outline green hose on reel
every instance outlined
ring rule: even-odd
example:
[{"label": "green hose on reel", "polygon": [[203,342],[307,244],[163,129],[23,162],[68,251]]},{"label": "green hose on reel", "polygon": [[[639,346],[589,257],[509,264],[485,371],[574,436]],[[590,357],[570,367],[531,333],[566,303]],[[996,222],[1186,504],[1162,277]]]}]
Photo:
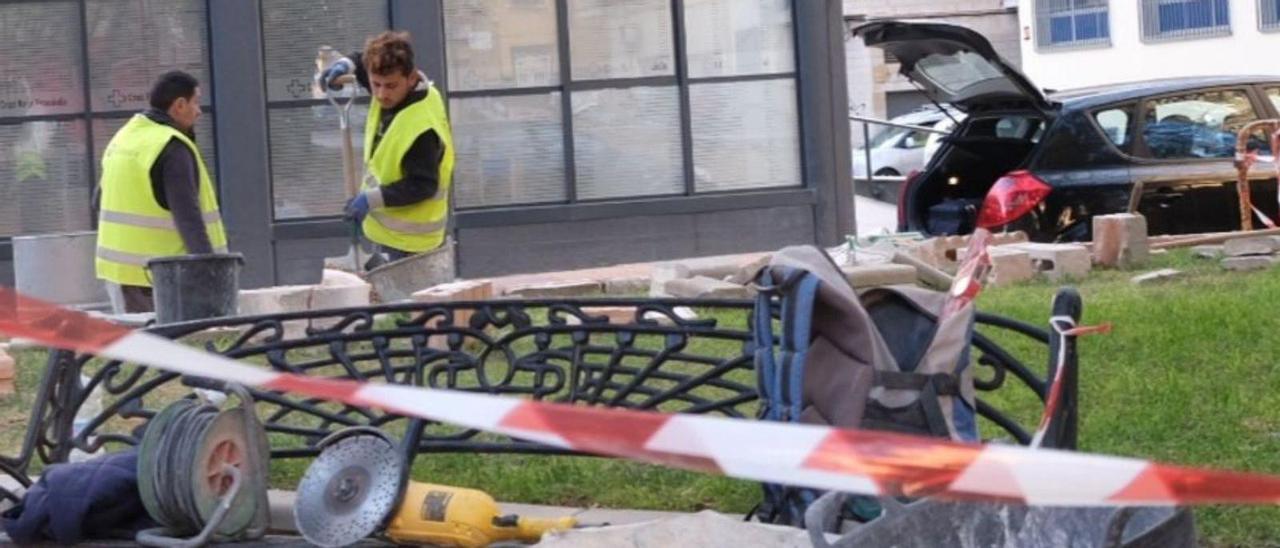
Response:
[{"label": "green hose on reel", "polygon": [[196,547],[211,542],[232,542],[258,539],[265,535],[268,524],[267,478],[268,446],[264,430],[254,412],[252,398],[243,387],[187,378],[183,382],[236,395],[241,405],[227,410],[185,399],[174,402],[151,419],[139,446],[138,475],[139,494],[148,513],[161,527],[139,532],[135,540],[142,545],[160,547]]}]

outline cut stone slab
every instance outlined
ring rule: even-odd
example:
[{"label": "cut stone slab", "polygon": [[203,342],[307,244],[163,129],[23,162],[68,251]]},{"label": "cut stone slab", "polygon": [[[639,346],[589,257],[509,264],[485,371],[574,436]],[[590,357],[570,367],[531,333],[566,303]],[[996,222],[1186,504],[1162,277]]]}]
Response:
[{"label": "cut stone slab", "polygon": [[605,294],[612,296],[636,296],[643,295],[650,289],[650,277],[635,277],[613,278],[604,280],[604,288]]},{"label": "cut stone slab", "polygon": [[322,273],[322,279],[320,285],[326,287],[349,287],[365,285],[369,285],[367,281],[354,273],[333,269],[324,269]]},{"label": "cut stone slab", "polygon": [[1082,278],[1090,272],[1092,267],[1092,257],[1088,249],[1082,245],[1075,244],[1017,243],[1002,247],[1025,251],[1030,254],[1034,268],[1051,281],[1059,281],[1065,278]]},{"label": "cut stone slab", "polygon": [[1156,282],[1166,281],[1182,277],[1183,272],[1175,269],[1162,269],[1157,271],[1151,272],[1136,276],[1131,278],[1131,283],[1141,285]]},{"label": "cut stone slab", "polygon": [[487,300],[493,298],[493,285],[491,280],[461,280],[438,285],[413,293],[412,297],[415,302],[432,303],[462,301],[474,301]]},{"label": "cut stone slab", "polygon": [[16,361],[7,353],[5,348],[0,348],[0,398],[10,396],[16,393]]},{"label": "cut stone slab", "polygon": [[1101,266],[1116,268],[1130,267],[1145,264],[1149,259],[1150,253],[1147,230],[1147,223],[1145,217],[1139,214],[1124,213],[1120,214],[1093,216],[1093,262]]},{"label": "cut stone slab", "polygon": [[692,275],[689,268],[679,263],[661,263],[653,266],[650,275],[650,282],[649,297],[666,297],[671,296],[664,291],[666,283],[671,280],[690,278]]},{"label": "cut stone slab", "polygon": [[1221,258],[1224,250],[1222,245],[1201,245],[1192,247],[1192,253],[1195,257],[1214,260]]},{"label": "cut stone slab", "polygon": [[1251,256],[1230,257],[1223,260],[1222,265],[1225,269],[1233,271],[1251,271],[1268,269],[1274,266],[1277,262],[1276,258],[1264,255],[1249,255]]},{"label": "cut stone slab", "polygon": [[732,274],[724,279],[725,281],[741,285],[745,285],[754,280],[756,275],[760,270],[769,265],[772,258],[772,254],[767,254],[759,257],[754,260],[742,265]]},{"label": "cut stone slab", "polygon": [[989,253],[992,263],[992,270],[989,282],[992,286],[1007,286],[1017,283],[1030,280],[1034,277],[1036,271],[1030,254],[1022,250],[999,247],[989,248]]},{"label": "cut stone slab", "polygon": [[552,282],[509,288],[505,295],[528,299],[545,298],[566,298],[601,295],[604,290],[604,284],[597,280],[571,280],[567,281]]},{"label": "cut stone slab", "polygon": [[704,276],[698,276],[691,278],[679,278],[666,281],[662,287],[663,293],[674,297],[687,298],[734,299],[748,298],[752,296],[751,290],[741,285],[734,284],[717,279]]},{"label": "cut stone slab", "polygon": [[842,266],[841,270],[845,277],[853,287],[858,289],[891,285],[910,285],[915,284],[918,277],[917,268],[907,265],[888,263],[888,264],[856,266]]},{"label": "cut stone slab", "polygon": [[720,280],[724,279],[735,274],[752,260],[739,256],[731,255],[727,256],[719,256],[684,259],[675,262],[689,270],[689,277],[703,276]]},{"label": "cut stone slab", "polygon": [[[241,291],[238,296],[238,312],[240,316],[272,315],[310,310],[313,286],[280,286],[268,288]],[[306,337],[307,319],[284,321],[284,338],[290,340]],[[262,336],[269,335],[264,332]]]},{"label": "cut stone slab", "polygon": [[[676,321],[668,315],[655,311],[650,311],[645,314],[644,319],[655,321],[661,325],[668,326],[675,325]],[[676,306],[672,310],[677,318],[682,321],[690,321],[698,319],[698,315],[692,308],[683,306]]]},{"label": "cut stone slab", "polygon": [[[546,534],[537,546],[547,548],[649,548],[683,546],[706,546],[742,548],[797,548],[814,546],[807,531],[797,528],[743,521],[740,517],[731,517],[708,510],[695,514],[680,515],[646,522],[569,530]],[[835,542],[839,537],[830,534],[825,536],[828,542]],[[580,521],[587,522],[585,516],[579,516]]]},{"label": "cut stone slab", "polygon": [[[911,249],[910,254],[932,266],[950,272],[955,270],[958,266],[958,261],[970,242],[970,236],[945,236],[931,238],[918,243]],[[990,242],[990,246],[997,246],[1028,242],[1027,236],[1023,231],[993,234]]]},{"label": "cut stone slab", "polygon": [[1223,246],[1223,252],[1226,257],[1237,257],[1261,255],[1271,255],[1277,251],[1277,241],[1270,237],[1262,236],[1260,237],[1252,237],[1238,238],[1226,241]]}]

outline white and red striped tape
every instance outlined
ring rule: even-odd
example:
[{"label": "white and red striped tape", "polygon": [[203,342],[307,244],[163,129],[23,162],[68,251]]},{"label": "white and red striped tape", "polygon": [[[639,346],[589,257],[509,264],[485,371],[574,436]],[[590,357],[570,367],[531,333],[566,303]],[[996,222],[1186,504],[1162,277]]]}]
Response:
[{"label": "white and red striped tape", "polygon": [[948,499],[1014,501],[1042,505],[1174,505],[1212,503],[1280,503],[1280,477],[1170,466],[1142,460],[1012,446],[964,444],[932,438],[815,426],[574,406],[452,391],[315,378],[268,371],[143,332],[136,332],[0,288],[0,333],[58,347],[151,366],[163,370],[316,397],[503,434],[575,450],[754,480],[879,496],[934,496]]}]

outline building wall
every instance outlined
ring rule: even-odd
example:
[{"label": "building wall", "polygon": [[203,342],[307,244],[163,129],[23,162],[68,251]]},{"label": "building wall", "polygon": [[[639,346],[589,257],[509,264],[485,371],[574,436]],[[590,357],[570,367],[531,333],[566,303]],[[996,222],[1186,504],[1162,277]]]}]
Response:
[{"label": "building wall", "polygon": [[[844,13],[850,30],[868,20],[885,19],[899,19],[954,24],[974,29],[991,41],[997,52],[1016,67],[1021,64],[1018,15],[1013,8],[1017,3],[1011,0],[904,0],[889,2],[866,0],[844,0]],[[890,118],[915,105],[924,104],[923,98],[909,81],[898,73],[899,65],[885,62],[882,51],[865,47],[859,39],[849,37],[846,41],[846,69],[852,113],[875,118]],[[854,123],[851,128],[854,147],[863,143],[863,131],[860,123]],[[870,131],[873,136],[877,130],[873,126]]]},{"label": "building wall", "polygon": [[[0,267],[0,284],[13,280],[11,236],[92,228],[89,199],[97,174],[97,158],[116,129],[145,104],[145,92],[156,73],[177,67],[199,74],[208,108],[197,139],[220,190],[232,250],[246,255],[242,287],[317,281],[322,258],[345,251],[351,226],[342,219],[341,150],[336,111],[311,84],[320,44],[351,52],[370,34],[392,27],[412,31],[422,67],[449,99],[458,163],[453,182],[462,276],[493,275],[713,253],[763,250],[796,243],[836,244],[854,229],[847,126],[841,116],[848,108],[838,0],[292,0],[121,2],[115,0],[0,1],[0,129]],[[364,108],[358,101],[354,114],[358,154]]]},{"label": "building wall", "polygon": [[1050,89],[1067,89],[1113,83],[1173,77],[1208,75],[1280,75],[1280,64],[1275,61],[1274,52],[1280,51],[1280,32],[1263,33],[1259,29],[1259,9],[1257,0],[1230,0],[1231,34],[1227,36],[1143,43],[1140,22],[1140,2],[1136,0],[1111,1],[1109,6],[1111,45],[1071,50],[1039,49],[1034,38],[1034,0],[1025,0],[1019,9],[1019,22],[1022,32],[1023,71],[1039,86]]}]

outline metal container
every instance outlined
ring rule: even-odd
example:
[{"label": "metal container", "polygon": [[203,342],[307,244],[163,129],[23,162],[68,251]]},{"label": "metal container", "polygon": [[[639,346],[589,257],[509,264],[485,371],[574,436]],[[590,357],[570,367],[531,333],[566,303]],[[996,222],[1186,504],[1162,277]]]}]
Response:
[{"label": "metal container", "polygon": [[417,254],[373,269],[366,273],[366,278],[373,287],[377,302],[388,303],[410,299],[413,293],[436,285],[456,281],[456,269],[454,251],[454,243],[449,238],[441,247],[421,254]]},{"label": "metal container", "polygon": [[96,232],[87,231],[71,233],[19,236],[13,237],[13,247],[16,288],[21,293],[48,301],[77,308],[100,310],[110,309],[110,301],[103,282],[96,278],[94,261],[96,252]]}]

